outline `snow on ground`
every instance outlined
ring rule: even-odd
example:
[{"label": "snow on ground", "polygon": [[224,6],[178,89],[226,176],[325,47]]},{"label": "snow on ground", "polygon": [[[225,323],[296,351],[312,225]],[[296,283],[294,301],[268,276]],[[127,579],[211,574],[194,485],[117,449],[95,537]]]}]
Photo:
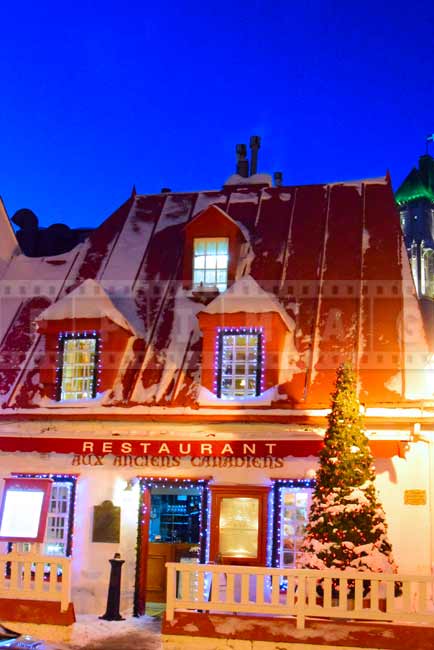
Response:
[{"label": "snow on ground", "polygon": [[76,622],[71,627],[48,625],[42,625],[8,622],[2,622],[5,626],[15,631],[30,635],[34,638],[45,642],[44,650],[139,650],[161,650],[162,646],[160,633],[161,621],[150,616],[130,617],[123,621],[110,621],[102,620],[94,615],[79,615]]}]

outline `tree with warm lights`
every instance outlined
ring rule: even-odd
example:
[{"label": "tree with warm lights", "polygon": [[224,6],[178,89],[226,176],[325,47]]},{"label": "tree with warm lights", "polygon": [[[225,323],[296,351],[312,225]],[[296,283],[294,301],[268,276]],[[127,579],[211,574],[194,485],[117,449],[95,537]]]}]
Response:
[{"label": "tree with warm lights", "polygon": [[315,488],[299,566],[305,568],[322,569],[329,568],[394,573],[397,569],[393,559],[391,545],[388,539],[384,511],[377,497],[373,461],[367,438],[363,429],[363,421],[357,396],[355,376],[349,363],[338,368],[335,390],[332,395],[331,410],[328,416],[328,426],[319,459],[319,466]]}]

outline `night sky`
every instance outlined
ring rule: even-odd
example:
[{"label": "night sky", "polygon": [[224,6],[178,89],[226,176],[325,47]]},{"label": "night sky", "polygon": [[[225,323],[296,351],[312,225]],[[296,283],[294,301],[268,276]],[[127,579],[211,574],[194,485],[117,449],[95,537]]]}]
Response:
[{"label": "night sky", "polygon": [[1,98],[0,103],[0,192],[10,216],[20,207],[32,208],[43,225],[61,221],[72,226],[95,226],[127,199],[134,183],[139,193],[156,193],[164,186],[176,191],[218,189],[235,169],[235,144],[256,133],[262,137],[259,172],[283,171],[285,184],[305,184],[380,176],[389,168],[395,189],[425,150],[426,135],[434,132],[434,1],[369,2],[268,0],[247,1],[147,2],[26,2],[2,7],[0,47]]}]

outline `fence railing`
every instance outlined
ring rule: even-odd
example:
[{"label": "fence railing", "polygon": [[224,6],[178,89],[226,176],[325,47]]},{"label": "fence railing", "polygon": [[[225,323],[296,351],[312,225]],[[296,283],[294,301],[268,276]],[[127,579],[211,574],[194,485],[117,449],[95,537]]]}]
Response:
[{"label": "fence railing", "polygon": [[401,622],[422,622],[434,624],[434,576],[405,575],[331,570],[303,570],[227,565],[206,565],[182,563],[167,563],[167,601],[166,616],[169,621],[174,619],[175,610],[189,610],[260,615],[292,616],[296,618],[297,628],[304,628],[306,616]]},{"label": "fence railing", "polygon": [[60,602],[61,611],[67,611],[71,599],[70,558],[47,556],[31,553],[21,553],[14,551],[10,553],[0,555],[0,598],[17,599],[28,599]]}]

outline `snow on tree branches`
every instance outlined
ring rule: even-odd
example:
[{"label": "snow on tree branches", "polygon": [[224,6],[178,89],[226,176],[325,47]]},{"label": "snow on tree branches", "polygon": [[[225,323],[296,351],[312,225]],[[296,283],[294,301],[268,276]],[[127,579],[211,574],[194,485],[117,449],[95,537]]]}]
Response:
[{"label": "snow on tree branches", "polygon": [[331,410],[328,416],[328,426],[319,460],[319,470],[300,560],[300,567],[318,569],[331,568],[364,570],[378,572],[396,572],[397,568],[393,559],[391,545],[387,537],[387,528],[383,509],[377,498],[373,460],[363,426],[363,419],[360,413],[360,405],[357,397],[355,376],[350,365],[344,364],[338,368],[335,391],[332,395]]}]

